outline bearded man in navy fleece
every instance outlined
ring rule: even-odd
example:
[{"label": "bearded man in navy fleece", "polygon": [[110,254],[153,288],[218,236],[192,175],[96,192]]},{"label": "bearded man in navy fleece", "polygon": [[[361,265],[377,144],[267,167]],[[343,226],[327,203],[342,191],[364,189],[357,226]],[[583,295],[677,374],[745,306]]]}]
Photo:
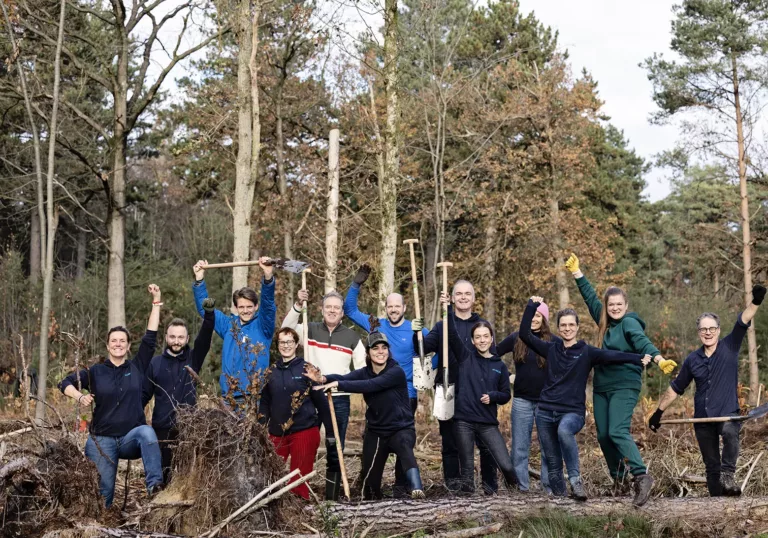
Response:
[{"label": "bearded man in navy fleece", "polygon": [[[649,426],[654,432],[658,430],[663,412],[695,380],[696,386],[694,401],[694,418],[733,416],[739,414],[737,387],[738,383],[738,360],[741,344],[749,326],[766,294],[766,287],[756,284],[752,290],[752,303],[739,315],[730,334],[720,340],[720,321],[717,314],[707,312],[700,315],[697,321],[697,330],[702,346],[686,358],[679,373],[660,400],[658,408],[649,421]],[[732,421],[716,423],[694,423],[694,429],[705,466],[707,486],[710,496],[739,496],[742,490],[735,482],[734,477],[739,451],[739,434],[742,423]],[[720,454],[720,437],[723,445],[722,458]]]}]

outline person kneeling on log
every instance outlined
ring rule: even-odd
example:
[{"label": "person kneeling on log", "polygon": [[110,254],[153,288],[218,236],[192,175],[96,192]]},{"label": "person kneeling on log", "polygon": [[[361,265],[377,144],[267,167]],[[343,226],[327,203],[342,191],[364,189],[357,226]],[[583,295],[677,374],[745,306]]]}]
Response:
[{"label": "person kneeling on log", "polygon": [[[153,427],[146,425],[142,395],[145,376],[155,349],[161,309],[161,292],[158,286],[152,284],[147,288],[153,298],[152,309],[145,334],[135,358],[127,360],[130,349],[130,335],[127,328],[120,326],[109,329],[107,340],[108,358],[103,362],[70,374],[59,385],[60,390],[83,407],[89,407],[95,403],[89,436],[85,448],[85,455],[95,463],[99,476],[99,489],[107,507],[112,505],[119,459],[143,459],[146,486],[150,497],[162,489],[163,480],[160,447]],[[83,394],[80,390],[87,390],[89,394]]]},{"label": "person kneeling on log", "polygon": [[583,501],[587,498],[580,475],[578,445],[575,436],[583,427],[585,422],[585,391],[590,372],[595,365],[628,363],[646,366],[651,360],[651,356],[602,349],[588,345],[582,340],[577,340],[579,321],[577,313],[569,308],[558,311],[556,318],[561,341],[545,342],[533,334],[531,324],[539,306],[544,302],[541,297],[535,296],[529,300],[520,326],[519,335],[523,342],[537,353],[547,358],[547,377],[541,393],[536,418],[536,425],[547,461],[550,487],[555,496],[566,496],[567,492],[563,476],[563,460],[567,470],[573,498]]},{"label": "person kneeling on log", "polygon": [[[328,401],[322,393],[312,390],[312,382],[303,375],[310,365],[301,357],[296,356],[299,339],[298,333],[290,328],[280,328],[276,334],[277,345],[282,361],[277,362],[267,370],[266,383],[261,392],[259,412],[259,422],[267,425],[270,439],[273,443],[278,454],[286,461],[290,455],[290,471],[299,470],[302,477],[312,472],[316,455],[320,444],[319,426],[321,421],[325,428],[327,440],[331,446],[335,446],[335,442]],[[309,488],[305,482],[292,490],[297,495],[309,501]],[[291,481],[298,480],[295,476]],[[329,452],[328,457],[334,455]]]},{"label": "person kneeling on log", "polygon": [[[750,324],[766,294],[766,287],[756,284],[752,290],[752,303],[738,316],[731,334],[720,340],[720,320],[716,313],[706,312],[700,315],[697,321],[697,332],[703,345],[686,358],[679,373],[660,400],[658,408],[649,420],[649,428],[656,432],[661,425],[662,414],[675,399],[685,391],[693,380],[696,384],[694,403],[694,418],[738,416],[740,410],[737,391],[740,347]],[[734,478],[739,451],[740,421],[694,423],[694,429],[706,471],[707,486],[710,496],[740,496],[741,490]],[[720,440],[722,436],[722,460],[720,453]]]},{"label": "person kneeling on log", "polygon": [[352,393],[362,393],[367,405],[362,464],[363,488],[363,499],[382,499],[381,485],[383,472],[389,455],[395,452],[413,498],[425,497],[419,471],[413,451],[416,439],[414,417],[411,410],[405,372],[392,357],[387,336],[374,329],[367,337],[367,349],[366,366],[344,375],[332,374],[323,377],[319,371],[308,371],[305,375],[315,381],[323,384],[314,390],[327,390],[336,388],[340,391]]},{"label": "person kneeling on log", "polygon": [[[459,454],[459,463],[461,475],[461,492],[474,494],[474,455],[475,437],[477,436],[487,448],[496,464],[501,471],[509,489],[519,484],[506,444],[499,430],[497,415],[497,405],[503,405],[510,401],[509,372],[503,361],[490,350],[493,343],[493,329],[488,321],[478,321],[469,332],[474,349],[466,349],[457,330],[453,308],[448,309],[448,340],[450,351],[457,359],[458,371],[455,393],[453,428]],[[441,294],[441,301],[444,308],[449,307],[450,299],[447,294]]]}]

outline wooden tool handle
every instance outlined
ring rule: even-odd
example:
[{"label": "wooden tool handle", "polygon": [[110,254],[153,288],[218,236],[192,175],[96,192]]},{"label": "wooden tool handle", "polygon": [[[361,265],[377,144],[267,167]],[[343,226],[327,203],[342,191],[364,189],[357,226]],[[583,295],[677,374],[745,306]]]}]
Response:
[{"label": "wooden tool handle", "polygon": [[224,263],[208,264],[202,267],[203,270],[218,268],[225,268],[240,267],[258,265],[260,261],[256,260],[257,261],[250,261],[228,262]]},{"label": "wooden tool handle", "polygon": [[[443,307],[443,326],[442,330],[443,340],[442,352],[443,358],[443,390],[445,396],[448,388],[448,381],[449,377],[448,373],[449,365],[449,359],[448,355],[449,351],[448,336],[448,307],[447,305]],[[451,267],[453,264],[449,262],[442,262],[436,265],[442,268],[443,293],[448,294],[448,267]]]},{"label": "wooden tool handle", "polygon": [[[302,301],[302,327],[303,331],[302,338],[302,342],[304,358],[307,362],[309,360],[308,339],[308,322],[307,301]],[[311,271],[310,269],[306,269],[301,273],[302,277],[302,290],[307,290],[307,282],[306,273]]]},{"label": "wooden tool handle", "polygon": [[[409,245],[409,249],[412,275],[412,283],[414,299],[414,309],[416,318],[421,318],[420,305],[420,299],[419,295],[417,273],[415,257],[414,244],[419,242],[417,239],[410,239],[402,242]],[[423,338],[422,331],[417,331],[417,339],[421,342]]]},{"label": "wooden tool handle", "polygon": [[347,478],[343,456],[343,450],[338,428],[334,406],[331,392],[327,392],[327,396],[332,422],[337,451],[342,477],[342,481],[344,489],[345,495],[347,499],[351,498],[349,486]]},{"label": "wooden tool handle", "polygon": [[735,422],[746,420],[747,416],[735,416],[731,417],[716,417],[694,418],[660,420],[660,424],[684,424],[707,423],[719,423],[737,421]]}]

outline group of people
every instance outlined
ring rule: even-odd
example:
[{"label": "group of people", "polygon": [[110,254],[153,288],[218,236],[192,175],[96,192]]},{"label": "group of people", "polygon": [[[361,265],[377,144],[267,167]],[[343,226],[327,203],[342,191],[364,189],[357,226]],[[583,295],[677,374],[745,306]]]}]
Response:
[{"label": "group of people", "polygon": [[[143,459],[148,493],[159,491],[171,478],[174,442],[177,438],[176,409],[197,404],[195,382],[215,332],[223,339],[221,393],[238,414],[249,413],[248,404],[258,398],[258,418],[266,427],[278,454],[303,476],[312,471],[321,441],[319,427],[325,427],[326,463],[326,499],[337,500],[342,479],[336,446],[345,447],[351,393],[362,393],[366,404],[361,480],[364,499],[381,499],[384,467],[390,454],[396,454],[394,495],[418,498],[425,496],[414,449],[416,441],[415,418],[419,389],[414,384],[414,366],[422,367],[418,340],[421,336],[424,354],[433,354],[434,390],[452,398],[452,413],[438,413],[443,476],[446,489],[460,493],[475,492],[474,446],[479,449],[482,490],[488,495],[497,492],[499,470],[508,488],[530,491],[528,464],[534,423],[540,444],[542,489],[555,496],[571,495],[580,501],[587,498],[580,474],[577,434],[585,425],[587,380],[593,369],[593,406],[598,440],[611,476],[619,484],[630,474],[634,479],[634,505],[648,501],[653,483],[631,434],[631,419],[640,394],[642,370],[653,361],[667,375],[678,365],[664,358],[645,333],[645,323],[630,309],[626,292],[610,286],[601,299],[580,269],[578,258],[572,254],[566,263],[599,330],[596,347],[578,339],[580,320],[576,311],[567,307],[554,315],[557,336],[550,325],[550,310],[541,296],[530,297],[519,330],[498,342],[492,325],[474,312],[475,290],[470,281],[456,280],[450,294],[440,294],[448,325],[439,320],[429,331],[421,319],[407,319],[405,298],[396,292],[387,296],[383,319],[360,312],[357,298],[372,269],[361,265],[345,298],[334,290],[321,297],[322,320],[302,324],[301,317],[309,294],[304,288],[276,331],[275,278],[268,258],[261,258],[261,294],[248,287],[233,292],[233,315],[215,309],[205,283],[205,259],[195,264],[194,298],[203,322],[192,349],[185,321],[176,318],[166,326],[164,353],[154,356],[162,302],[159,287],[149,285],[153,309],[137,355],[129,361],[130,335],[124,326],[109,329],[105,361],[67,376],[59,385],[63,393],[94,409],[85,455],[97,464],[101,492],[108,506],[112,503],[118,459]],[[662,412],[695,380],[695,418],[738,415],[738,355],[743,337],[766,293],[765,286],[754,286],[751,305],[740,314],[732,332],[720,341],[719,317],[711,312],[700,315],[696,327],[703,346],[689,355],[648,423],[653,432],[660,428]],[[710,495],[739,495],[733,476],[739,449],[739,422],[695,425]],[[511,451],[499,430],[498,407],[511,401]],[[144,406],[155,397],[151,426],[145,425]],[[365,337],[341,322],[345,316],[367,333]],[[280,358],[271,366],[268,361],[273,340]],[[308,500],[309,489],[304,483],[293,491]],[[444,386],[443,364],[448,364],[448,386]],[[509,354],[514,376],[501,357]],[[443,358],[445,337],[449,356]]]}]

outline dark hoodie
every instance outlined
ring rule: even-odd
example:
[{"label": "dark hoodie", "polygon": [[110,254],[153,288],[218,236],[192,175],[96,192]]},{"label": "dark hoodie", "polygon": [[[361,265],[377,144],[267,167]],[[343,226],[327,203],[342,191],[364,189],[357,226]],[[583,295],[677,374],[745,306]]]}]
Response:
[{"label": "dark hoodie", "polygon": [[[127,434],[134,428],[146,424],[142,400],[145,375],[156,346],[157,331],[148,330],[142,338],[138,352],[133,359],[124,361],[122,365],[116,367],[109,359],[85,369],[69,374],[59,385],[62,394],[69,385],[88,391],[93,395],[95,404],[90,430],[90,434],[98,436],[121,437]],[[78,376],[81,386],[78,387]]]},{"label": "dark hoodie", "polygon": [[[512,356],[519,337],[519,332],[514,332],[503,340],[497,346],[497,352],[500,357],[508,353],[510,357],[505,364],[514,365],[516,375],[513,388],[515,398],[522,398],[532,402],[538,401],[546,379],[546,364],[542,367],[539,366],[539,355],[534,352],[531,348],[528,347],[523,361],[517,363]],[[550,343],[560,339],[556,336],[552,335]],[[534,335],[539,336],[535,331]]]},{"label": "dark hoodie", "polygon": [[[496,354],[489,358],[481,356],[472,343],[472,350],[467,349],[456,329],[456,318],[449,311],[448,322],[448,328],[449,346],[452,354],[457,358],[458,366],[458,374],[455,389],[454,419],[477,423],[498,425],[497,414],[497,405],[504,405],[512,398],[509,385],[509,372],[503,361]],[[480,400],[485,393],[489,396],[490,404],[483,404]]]},{"label": "dark hoodie", "polygon": [[[306,363],[302,357],[296,357],[286,364],[282,359],[267,370],[266,383],[262,390],[259,408],[259,421],[263,424],[267,424],[269,433],[275,436],[283,436],[299,432],[314,427],[319,427],[320,423],[324,425],[327,437],[334,436],[327,396],[321,391],[313,390],[313,382],[303,375]],[[296,408],[300,400],[301,405]]]},{"label": "dark hoodie", "polygon": [[338,391],[354,393],[362,393],[367,406],[366,417],[366,429],[377,435],[386,437],[406,428],[414,428],[414,417],[410,405],[405,372],[391,356],[383,369],[379,374],[375,374],[370,364],[345,375],[332,374],[326,376],[327,382],[338,381]]},{"label": "dark hoodie", "polygon": [[[660,353],[645,334],[645,322],[634,312],[628,312],[619,320],[614,320],[608,317],[609,325],[604,337],[602,348],[631,353],[648,354],[654,357]],[[606,392],[612,390],[631,388],[639,391],[641,387],[641,380],[642,368],[634,364],[608,364],[596,366],[593,381],[594,392]],[[586,277],[582,276],[576,280],[580,292],[594,321],[599,324],[603,306],[600,299]]]},{"label": "dark hoodie", "polygon": [[[434,353],[432,360],[432,367],[437,369],[437,374],[435,380],[435,386],[442,385],[443,377],[442,342],[442,321],[438,321],[424,339],[423,345],[425,354]],[[472,313],[472,315],[466,320],[456,317],[454,317],[457,332],[466,349],[469,351],[475,350],[471,340],[471,329],[477,323],[485,320],[476,313]],[[453,352],[449,348],[449,384],[455,384],[458,376],[458,364],[457,359]],[[414,349],[418,349],[417,337],[415,332],[413,336]],[[449,309],[449,316],[454,316],[452,306]],[[495,342],[491,348],[491,352],[495,354]]]},{"label": "dark hoodie", "polygon": [[204,314],[202,325],[194,343],[194,349],[190,349],[187,344],[178,356],[173,356],[166,347],[162,355],[153,357],[148,370],[146,378],[143,400],[145,406],[154,395],[155,403],[152,418],[152,424],[153,428],[165,430],[174,427],[176,423],[176,409],[182,405],[192,406],[196,405],[196,382],[185,367],[188,366],[198,375],[209,351],[214,330],[215,314],[211,311]]},{"label": "dark hoodie", "polygon": [[616,364],[629,363],[642,368],[642,355],[596,348],[580,340],[570,347],[566,348],[561,340],[550,342],[545,342],[534,335],[531,330],[531,322],[539,305],[529,300],[521,324],[519,334],[524,342],[537,353],[547,358],[547,377],[539,398],[539,408],[565,413],[570,412],[585,415],[585,394],[588,377],[592,367],[601,364]]}]

